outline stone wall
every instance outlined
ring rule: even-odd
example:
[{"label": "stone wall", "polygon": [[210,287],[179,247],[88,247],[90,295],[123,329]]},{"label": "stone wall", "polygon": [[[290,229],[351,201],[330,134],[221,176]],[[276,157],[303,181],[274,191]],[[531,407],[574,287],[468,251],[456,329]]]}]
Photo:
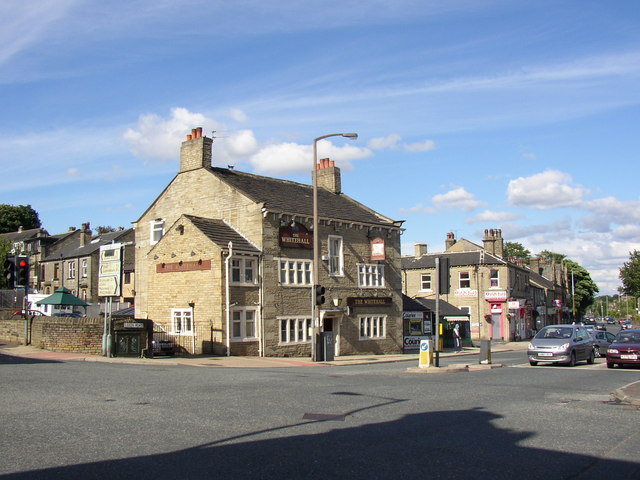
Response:
[{"label": "stone wall", "polygon": [[[102,339],[104,324],[104,320],[100,318],[78,318],[35,316],[29,318],[29,332],[32,346],[58,352],[84,353],[85,354],[98,355],[102,354]],[[0,311],[0,341],[13,342],[24,344],[25,338],[25,320],[11,315],[11,311]]]}]

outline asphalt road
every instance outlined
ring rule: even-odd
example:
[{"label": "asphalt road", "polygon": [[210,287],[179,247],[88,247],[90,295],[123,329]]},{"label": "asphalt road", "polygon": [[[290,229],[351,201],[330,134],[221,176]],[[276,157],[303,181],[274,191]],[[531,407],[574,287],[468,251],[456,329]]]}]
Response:
[{"label": "asphalt road", "polygon": [[172,366],[168,367],[80,362],[41,362],[0,356],[0,452],[0,478],[35,479],[43,478],[240,479],[395,479],[399,478],[472,479],[586,479],[608,477],[617,479],[640,479],[640,436],[637,407],[612,403],[608,393],[640,378],[640,369],[607,370],[600,361],[596,365],[528,367],[525,351],[495,354],[492,361],[510,366],[485,371],[448,374],[407,374],[408,362],[332,367],[237,369]]}]

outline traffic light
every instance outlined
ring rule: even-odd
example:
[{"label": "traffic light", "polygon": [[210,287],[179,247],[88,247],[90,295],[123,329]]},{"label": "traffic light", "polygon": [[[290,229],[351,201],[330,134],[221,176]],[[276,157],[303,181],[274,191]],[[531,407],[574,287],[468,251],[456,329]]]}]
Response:
[{"label": "traffic light", "polygon": [[15,287],[28,287],[29,283],[29,257],[25,256],[15,256]]},{"label": "traffic light", "polygon": [[317,306],[321,305],[325,303],[325,287],[320,285],[315,285],[314,289],[315,295],[315,303]]},{"label": "traffic light", "polygon": [[448,257],[440,257],[439,262],[439,276],[438,280],[439,284],[439,294],[445,295],[450,293],[450,266]]},{"label": "traffic light", "polygon": [[3,276],[4,274],[5,283],[7,288],[14,288],[15,282],[15,257],[7,257],[4,264],[4,271]]}]

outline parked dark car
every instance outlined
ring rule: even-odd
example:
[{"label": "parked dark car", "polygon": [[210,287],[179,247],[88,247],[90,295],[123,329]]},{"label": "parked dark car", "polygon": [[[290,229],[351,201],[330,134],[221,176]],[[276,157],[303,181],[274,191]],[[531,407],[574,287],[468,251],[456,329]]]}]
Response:
[{"label": "parked dark car", "polygon": [[167,355],[171,356],[175,355],[176,351],[176,343],[171,334],[163,332],[154,332],[152,341],[153,351],[153,355]]},{"label": "parked dark car", "polygon": [[640,365],[640,329],[626,329],[619,332],[607,350],[606,361],[608,368],[613,368],[616,364],[622,368],[625,365]]},{"label": "parked dark car", "polygon": [[605,356],[610,344],[614,341],[615,335],[609,332],[597,330],[591,333],[594,340],[594,352],[596,357],[600,357]]},{"label": "parked dark car", "polygon": [[550,325],[545,327],[536,334],[529,344],[527,353],[530,365],[534,366],[541,362],[547,362],[565,364],[569,366],[573,366],[579,361],[586,360],[588,364],[593,364],[595,360],[594,341],[590,333],[581,325],[559,324],[561,325]]},{"label": "parked dark car", "polygon": [[595,324],[595,329],[597,330],[606,331],[607,329],[607,327],[605,323],[603,323],[599,322]]}]

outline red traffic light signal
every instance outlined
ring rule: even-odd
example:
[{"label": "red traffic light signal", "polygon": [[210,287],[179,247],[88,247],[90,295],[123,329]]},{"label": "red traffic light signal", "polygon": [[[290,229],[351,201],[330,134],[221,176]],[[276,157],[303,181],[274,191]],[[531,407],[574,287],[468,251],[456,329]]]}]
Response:
[{"label": "red traffic light signal", "polygon": [[28,287],[29,283],[29,258],[26,256],[15,256],[15,287]]}]

